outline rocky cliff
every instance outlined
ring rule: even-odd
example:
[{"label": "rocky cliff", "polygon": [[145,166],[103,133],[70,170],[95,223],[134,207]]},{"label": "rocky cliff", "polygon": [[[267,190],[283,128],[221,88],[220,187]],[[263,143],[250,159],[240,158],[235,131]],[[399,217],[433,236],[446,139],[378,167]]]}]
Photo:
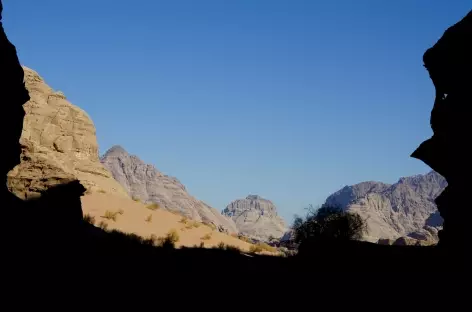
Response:
[{"label": "rocky cliff", "polygon": [[338,206],[349,211],[357,212],[367,221],[369,233],[365,236],[367,240],[376,241],[380,238],[385,239],[395,239],[402,236],[409,236],[416,239],[429,240],[437,240],[437,232],[443,221],[438,214],[434,199],[440,194],[447,184],[444,178],[437,173],[433,171],[427,174],[401,178],[397,183],[391,185],[379,182],[365,182],[345,187],[327,198],[325,205]]},{"label": "rocky cliff", "polygon": [[115,179],[120,183],[130,196],[145,203],[156,203],[162,208],[179,213],[191,219],[208,223],[212,223],[222,231],[226,231],[230,233],[236,233],[237,229],[233,221],[223,216],[215,209],[190,195],[183,184],[177,178],[163,174],[152,165],[145,163],[136,156],[130,154],[120,146],[114,146],[105,153],[101,159],[102,164],[110,171]]},{"label": "rocky cliff", "polygon": [[94,124],[86,112],[71,104],[61,92],[55,91],[45,83],[38,73],[23,66],[25,85],[31,99],[23,106],[26,114],[24,118],[23,129],[20,140],[21,148],[21,163],[8,173],[8,189],[21,198],[29,198],[37,196],[39,192],[57,184],[66,183],[78,179],[89,192],[100,191],[124,196],[128,196],[121,186],[114,180],[112,176],[101,164],[99,160],[97,139]]},{"label": "rocky cliff", "polygon": [[250,195],[243,199],[239,199],[232,202],[223,210],[222,214],[234,220],[238,229],[241,234],[254,238],[263,240],[267,240],[271,237],[276,238],[282,237],[287,230],[287,226],[282,218],[278,216],[276,207],[270,200],[264,199],[257,195]]}]

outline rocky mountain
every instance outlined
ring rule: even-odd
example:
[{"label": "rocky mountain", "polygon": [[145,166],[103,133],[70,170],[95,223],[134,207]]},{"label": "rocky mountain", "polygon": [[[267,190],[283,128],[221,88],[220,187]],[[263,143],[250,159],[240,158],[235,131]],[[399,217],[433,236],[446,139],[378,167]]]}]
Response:
[{"label": "rocky mountain", "polygon": [[145,163],[135,155],[130,155],[126,150],[119,146],[114,146],[105,153],[101,159],[102,164],[110,171],[115,179],[126,191],[130,196],[145,203],[156,203],[162,208],[179,213],[191,219],[208,223],[212,223],[222,231],[226,231],[230,233],[236,233],[237,229],[235,223],[224,216],[217,210],[190,195],[187,191],[185,187],[177,178],[163,174],[152,165]]},{"label": "rocky mountain", "polygon": [[45,83],[38,73],[28,68],[23,67],[25,84],[31,99],[23,106],[26,114],[24,119],[22,135],[20,141],[22,148],[21,163],[8,173],[8,188],[20,198],[28,198],[37,196],[39,192],[48,188],[53,185],[79,179],[89,192],[99,191],[124,196],[128,195],[99,161],[98,148],[94,124],[86,112],[71,104],[61,92],[55,91]]},{"label": "rocky mountain", "polygon": [[429,174],[401,178],[397,183],[391,185],[379,182],[365,182],[343,188],[327,198],[325,205],[334,205],[350,211],[359,213],[367,222],[369,232],[365,240],[376,241],[380,238],[385,239],[395,239],[403,236],[407,236],[417,239],[437,239],[437,230],[442,225],[442,220],[438,213],[434,199],[443,191],[447,184],[444,178],[432,170]]},{"label": "rocky mountain", "polygon": [[238,229],[241,234],[254,238],[263,240],[267,240],[272,237],[275,238],[281,238],[287,230],[287,226],[282,218],[278,216],[276,207],[270,200],[264,199],[257,195],[250,195],[243,199],[239,199],[232,202],[222,211],[222,214],[234,220]]}]

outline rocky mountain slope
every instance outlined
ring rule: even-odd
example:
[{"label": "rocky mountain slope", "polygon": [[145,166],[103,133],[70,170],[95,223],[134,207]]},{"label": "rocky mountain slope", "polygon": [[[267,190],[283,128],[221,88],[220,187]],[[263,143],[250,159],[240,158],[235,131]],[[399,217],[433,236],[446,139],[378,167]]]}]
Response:
[{"label": "rocky mountain slope", "polygon": [[222,214],[234,220],[239,231],[242,234],[256,239],[267,240],[271,237],[276,238],[282,237],[287,230],[287,226],[282,218],[278,216],[276,207],[272,202],[257,195],[250,195],[243,199],[238,199],[229,204],[222,212]]},{"label": "rocky mountain slope", "polygon": [[437,239],[437,229],[442,225],[442,220],[438,213],[434,200],[447,185],[445,178],[433,171],[427,174],[401,178],[397,183],[391,185],[379,182],[365,182],[343,188],[327,198],[325,205],[332,205],[341,207],[349,211],[357,212],[367,220],[369,232],[365,239],[375,241],[381,238],[395,239],[402,236],[408,236],[419,239]]},{"label": "rocky mountain slope", "polygon": [[230,233],[237,233],[237,228],[233,221],[220,214],[220,212],[190,195],[183,184],[177,178],[162,174],[152,165],[145,163],[136,156],[130,154],[120,146],[114,146],[105,153],[101,159],[102,164],[111,172],[113,176],[126,191],[132,197],[146,203],[156,203],[162,208],[179,213],[191,219],[208,223],[212,223],[222,231],[226,231]]},{"label": "rocky mountain slope", "polygon": [[111,174],[102,166],[99,160],[97,139],[94,124],[86,112],[68,102],[64,94],[55,91],[45,83],[38,73],[24,66],[25,84],[31,99],[23,106],[26,114],[24,120],[23,129],[20,141],[22,148],[21,163],[8,173],[8,186],[11,191],[21,198],[27,198],[37,196],[39,192],[55,184],[62,183],[77,179],[91,192],[99,191],[127,197],[126,191],[113,179]]}]

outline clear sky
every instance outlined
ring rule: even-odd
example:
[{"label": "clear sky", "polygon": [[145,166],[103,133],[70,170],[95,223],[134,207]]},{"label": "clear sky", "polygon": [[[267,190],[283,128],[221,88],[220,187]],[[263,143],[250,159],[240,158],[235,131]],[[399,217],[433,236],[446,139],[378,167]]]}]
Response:
[{"label": "clear sky", "polygon": [[428,172],[429,168],[408,156],[418,145],[430,136],[429,115],[434,99],[434,90],[422,62],[422,55],[442,34],[445,29],[463,17],[472,7],[470,1],[396,0],[325,0],[185,0],[87,0],[75,1],[53,0],[4,0],[4,22],[7,33],[18,49],[21,62],[39,72],[53,88],[63,91],[71,102],[87,111],[96,125],[101,154],[116,143],[165,173],[175,176],[184,183],[191,194],[220,210],[233,200],[254,193],[274,201],[282,216],[289,220],[309,204],[319,205],[333,192],[344,186],[367,180],[376,180],[392,183],[402,176]]}]

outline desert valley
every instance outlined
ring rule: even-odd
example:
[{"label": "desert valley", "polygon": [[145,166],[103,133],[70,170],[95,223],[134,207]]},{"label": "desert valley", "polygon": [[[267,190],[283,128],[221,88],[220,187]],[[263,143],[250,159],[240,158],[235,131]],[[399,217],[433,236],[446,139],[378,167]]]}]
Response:
[{"label": "desert valley", "polygon": [[[177,231],[179,238],[177,246],[196,246],[215,247],[222,243],[249,252],[254,244],[268,245],[263,252],[278,254],[276,247],[291,240],[293,235],[290,224],[278,215],[276,206],[270,200],[251,194],[242,199],[236,199],[223,209],[212,207],[191,195],[177,178],[161,173],[154,165],[145,163],[137,156],[129,154],[123,147],[115,145],[100,157],[94,124],[85,111],[69,102],[65,95],[49,86],[39,74],[24,66],[25,81],[31,100],[24,105],[26,113],[21,141],[22,147],[22,161],[8,175],[8,188],[21,199],[33,198],[49,187],[59,183],[65,183],[77,179],[87,188],[82,200],[84,213],[92,217],[97,225],[139,235],[143,237],[163,237],[170,231]],[[345,187],[327,197],[325,205],[340,206],[343,210],[357,212],[367,221],[368,229],[363,240],[384,244],[430,245],[436,243],[442,223],[433,199],[447,186],[444,178],[434,172],[428,174],[402,178],[393,185],[371,181]]]}]

